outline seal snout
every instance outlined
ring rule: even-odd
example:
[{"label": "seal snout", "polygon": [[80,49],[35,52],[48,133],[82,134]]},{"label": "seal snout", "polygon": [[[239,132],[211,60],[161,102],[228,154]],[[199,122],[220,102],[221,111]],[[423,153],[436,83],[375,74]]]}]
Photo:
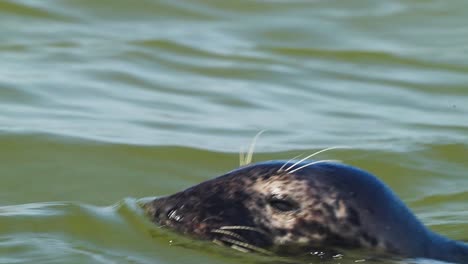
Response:
[{"label": "seal snout", "polygon": [[154,217],[161,220],[163,219],[167,219],[176,220],[174,221],[180,220],[179,218],[175,217],[177,214],[177,207],[174,203],[166,202],[161,201],[161,205],[156,207],[158,209],[156,209]]},{"label": "seal snout", "polygon": [[153,221],[161,225],[173,227],[184,220],[183,209],[184,205],[179,203],[176,199],[171,199],[171,197],[162,197],[155,200],[145,205],[146,213],[151,217]]}]

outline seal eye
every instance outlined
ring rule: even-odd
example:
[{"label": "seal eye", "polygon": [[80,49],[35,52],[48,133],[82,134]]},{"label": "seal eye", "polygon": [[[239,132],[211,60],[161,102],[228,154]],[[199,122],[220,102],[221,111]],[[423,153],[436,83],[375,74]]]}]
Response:
[{"label": "seal eye", "polygon": [[272,195],[268,200],[269,205],[275,209],[282,212],[287,212],[297,210],[299,207],[297,203],[292,200],[287,198],[287,197],[276,195]]}]

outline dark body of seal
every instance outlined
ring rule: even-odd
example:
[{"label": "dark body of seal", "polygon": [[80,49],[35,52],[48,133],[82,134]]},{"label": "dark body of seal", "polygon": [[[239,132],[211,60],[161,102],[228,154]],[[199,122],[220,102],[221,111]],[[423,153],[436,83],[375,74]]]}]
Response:
[{"label": "dark body of seal", "polygon": [[368,172],[343,164],[327,162],[313,164],[278,161],[269,161],[242,167],[214,179],[204,182],[178,193],[157,199],[144,205],[145,210],[155,223],[198,238],[210,240],[239,249],[290,255],[322,250],[345,248],[366,248],[377,252],[393,254],[408,257],[422,257],[458,263],[468,263],[468,246],[461,242],[451,240],[428,230],[384,183]]}]

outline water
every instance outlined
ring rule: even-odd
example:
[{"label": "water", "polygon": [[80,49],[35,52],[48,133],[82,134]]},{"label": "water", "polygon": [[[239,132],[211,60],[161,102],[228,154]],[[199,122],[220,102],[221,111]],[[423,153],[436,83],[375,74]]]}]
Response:
[{"label": "water", "polygon": [[[468,168],[468,28],[466,24],[468,2],[460,0],[404,1],[391,0],[303,1],[246,0],[232,1],[193,0],[150,1],[26,0],[2,0],[0,7],[0,263],[267,263],[286,261],[233,252],[202,242],[195,242],[152,226],[142,215],[136,202],[141,198],[169,194],[239,166],[238,153],[259,130],[267,129],[258,142],[255,160],[284,159],[336,145],[347,145],[353,149],[331,151],[319,157],[325,159],[339,159],[372,172],[388,183],[430,228],[455,239],[468,240],[468,179],[466,175]],[[347,255],[335,263],[352,263],[367,255]]]}]

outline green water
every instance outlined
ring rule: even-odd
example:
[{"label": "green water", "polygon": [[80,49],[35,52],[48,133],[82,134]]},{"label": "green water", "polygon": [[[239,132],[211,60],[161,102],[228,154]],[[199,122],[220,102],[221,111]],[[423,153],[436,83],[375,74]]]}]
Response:
[{"label": "green water", "polygon": [[[193,0],[130,1],[50,0],[0,0],[0,263],[282,263],[286,261],[309,263],[314,260],[286,260],[239,253],[202,242],[196,242],[154,227],[142,215],[137,204],[138,199],[172,193],[235,168],[239,164],[238,151],[247,145],[258,131],[266,129],[258,143],[254,160],[283,159],[337,145],[346,145],[352,149],[330,151],[319,157],[325,159],[339,159],[372,172],[391,186],[395,191],[431,229],[455,239],[468,240],[468,22],[468,2],[463,0],[358,0],[283,0],[239,0],[235,1]],[[368,256],[360,252],[348,254],[332,263],[352,263]],[[376,263],[395,263],[390,260]]]}]

